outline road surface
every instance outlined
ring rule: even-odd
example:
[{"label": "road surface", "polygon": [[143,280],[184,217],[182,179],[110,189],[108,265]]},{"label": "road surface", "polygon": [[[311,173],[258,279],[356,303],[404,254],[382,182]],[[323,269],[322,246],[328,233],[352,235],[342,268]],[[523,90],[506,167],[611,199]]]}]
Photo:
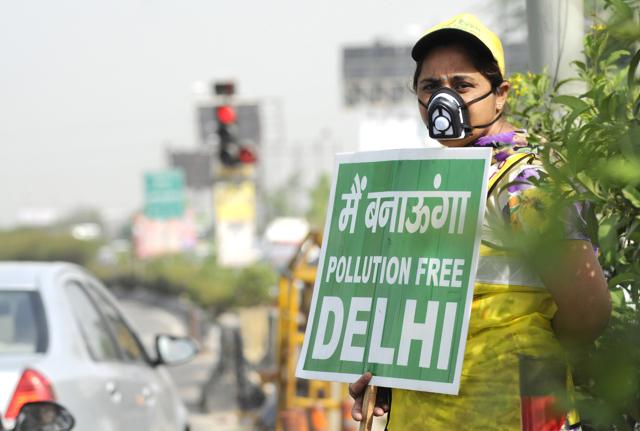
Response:
[{"label": "road surface", "polygon": [[[222,391],[214,392],[214,402],[218,401],[220,406],[225,408],[213,413],[201,413],[200,408],[202,389],[219,358],[216,328],[215,326],[207,338],[203,351],[191,361],[185,364],[168,368],[181,397],[190,412],[191,431],[247,431],[252,430],[250,417],[242,418],[233,399]],[[153,352],[153,341],[156,334],[163,333],[174,335],[185,335],[187,331],[186,324],[168,311],[136,301],[128,300],[120,300],[123,310],[139,334],[148,352]]]}]

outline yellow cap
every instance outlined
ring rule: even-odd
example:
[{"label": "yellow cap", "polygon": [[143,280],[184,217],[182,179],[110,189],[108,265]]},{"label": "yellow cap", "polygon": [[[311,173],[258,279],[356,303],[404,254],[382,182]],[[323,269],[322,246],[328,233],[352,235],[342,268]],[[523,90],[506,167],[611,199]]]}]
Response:
[{"label": "yellow cap", "polygon": [[449,31],[463,32],[474,37],[482,43],[490,51],[497,63],[502,76],[505,77],[505,68],[504,53],[501,41],[498,36],[478,20],[474,15],[467,13],[456,15],[456,16],[431,28],[417,41],[412,50],[412,58],[416,61],[420,61],[425,50],[430,47],[436,34],[440,34]]}]

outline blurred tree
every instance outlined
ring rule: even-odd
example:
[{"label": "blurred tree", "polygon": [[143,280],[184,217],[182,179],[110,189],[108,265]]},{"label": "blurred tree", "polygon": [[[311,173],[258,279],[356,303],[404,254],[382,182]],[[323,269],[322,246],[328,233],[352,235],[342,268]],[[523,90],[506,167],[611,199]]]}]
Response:
[{"label": "blurred tree", "polygon": [[17,229],[9,231],[0,231],[0,260],[37,261],[64,261],[76,263],[80,265],[86,265],[93,259],[101,243],[100,241],[82,241],[74,239],[69,233],[60,233],[50,232],[40,229]]},{"label": "blurred tree", "polygon": [[312,228],[321,229],[324,227],[328,202],[330,194],[331,184],[331,180],[329,174],[323,173],[318,179],[314,186],[310,191],[310,207],[307,212],[306,217]]},{"label": "blurred tree", "polygon": [[276,274],[269,266],[262,264],[255,264],[241,269],[234,282],[233,297],[235,306],[252,306],[266,303],[270,301],[270,288],[274,286],[276,282]]},{"label": "blurred tree", "polygon": [[[568,203],[579,205],[587,202],[594,208],[590,234],[593,242],[599,249],[599,258],[607,276],[614,303],[614,310],[609,327],[593,346],[575,353],[574,361],[578,408],[586,418],[584,429],[613,430],[634,430],[640,428],[640,243],[640,90],[638,75],[640,28],[640,0],[602,0],[589,2],[587,6],[593,13],[591,30],[585,39],[584,49],[586,61],[574,63],[580,81],[584,83],[587,92],[577,97],[559,94],[564,81],[553,87],[548,74],[511,76],[512,90],[516,97],[511,104],[511,121],[529,130],[531,144],[537,147],[549,177],[539,185],[555,198],[549,216],[551,220],[561,220],[563,207]],[[545,235],[521,243],[540,251],[547,247]]]},{"label": "blurred tree", "polygon": [[297,216],[300,212],[299,205],[296,204],[300,194],[300,171],[295,171],[286,181],[267,196],[266,200],[267,218],[270,220],[280,217],[286,217]]},{"label": "blurred tree", "polygon": [[106,269],[92,266],[92,270],[108,285],[126,289],[142,288],[163,294],[176,295],[186,294],[189,298],[215,315],[231,308],[249,306],[268,303],[270,299],[269,292],[275,281],[275,272],[266,265],[257,264],[238,269],[220,267],[212,256],[204,260],[194,259],[187,255],[176,255],[156,258],[138,263],[135,273],[125,266]]},{"label": "blurred tree", "polygon": [[[220,267],[213,256],[203,259],[185,254],[168,256],[142,261],[136,260],[130,252],[127,257],[121,256],[115,264],[104,265],[96,258],[103,241],[76,240],[58,225],[50,231],[39,229],[19,229],[7,231],[0,231],[0,260],[29,261],[63,261],[75,263],[86,267],[108,286],[115,286],[126,289],[143,288],[163,294],[177,295],[186,294],[196,303],[216,313],[235,307],[250,306],[266,303],[270,301],[269,291],[275,282],[275,272],[266,265],[257,264],[238,269]],[[82,216],[76,220],[89,220]]]}]

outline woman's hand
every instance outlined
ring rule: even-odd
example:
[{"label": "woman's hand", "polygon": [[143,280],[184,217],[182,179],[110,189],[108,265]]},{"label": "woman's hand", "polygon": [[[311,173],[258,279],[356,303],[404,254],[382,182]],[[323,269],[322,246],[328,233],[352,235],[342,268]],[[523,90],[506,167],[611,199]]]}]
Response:
[{"label": "woman's hand", "polygon": [[[369,372],[365,372],[357,381],[349,385],[349,394],[355,401],[352,410],[352,418],[357,421],[362,421],[363,419],[362,407],[365,390],[373,375]],[[389,388],[378,387],[376,402],[373,411],[374,416],[381,416],[389,411]]]}]

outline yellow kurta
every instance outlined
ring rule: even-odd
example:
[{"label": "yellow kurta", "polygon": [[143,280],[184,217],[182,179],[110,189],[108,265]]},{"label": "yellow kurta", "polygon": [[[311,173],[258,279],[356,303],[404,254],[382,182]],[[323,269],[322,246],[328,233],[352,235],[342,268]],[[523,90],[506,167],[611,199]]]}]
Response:
[{"label": "yellow kurta", "polygon": [[[462,371],[459,396],[393,389],[389,431],[470,430],[521,430],[519,359],[521,355],[544,358],[562,358],[562,351],[551,327],[551,320],[557,309],[554,301],[537,276],[530,271],[524,263],[502,251],[483,245],[481,248],[471,313],[470,324]],[[492,211],[499,212],[508,196],[497,193],[488,198],[486,220]],[[508,184],[532,159],[523,157],[509,174],[498,180],[498,192],[501,183]],[[490,240],[490,231],[483,229],[483,240]],[[501,167],[497,163],[490,172],[495,175]]]}]

